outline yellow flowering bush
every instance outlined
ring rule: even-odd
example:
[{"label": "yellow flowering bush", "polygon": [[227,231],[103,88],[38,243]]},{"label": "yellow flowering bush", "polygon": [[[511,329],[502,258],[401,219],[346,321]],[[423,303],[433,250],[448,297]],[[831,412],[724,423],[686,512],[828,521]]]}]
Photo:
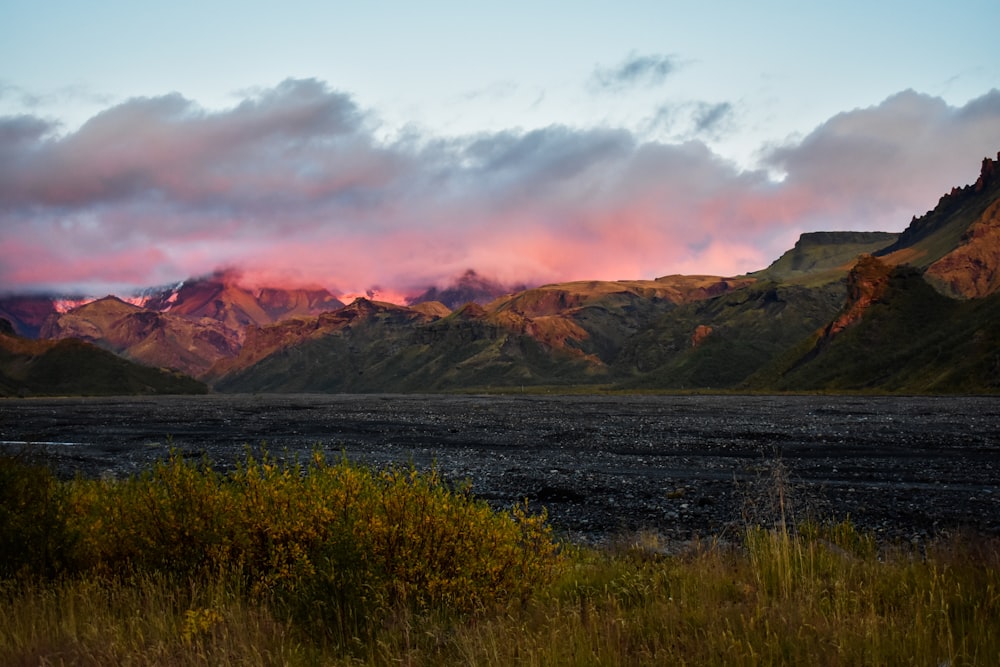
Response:
[{"label": "yellow flowering bush", "polygon": [[278,601],[293,613],[310,619],[354,624],[399,609],[474,612],[505,601],[523,599],[554,576],[562,561],[544,515],[532,515],[522,506],[500,513],[462,488],[452,488],[435,471],[421,472],[411,469],[372,470],[343,460],[330,464],[318,450],[306,463],[278,461],[266,454],[259,458],[248,455],[230,474],[219,473],[207,460],[189,461],[176,452],[143,475],[121,480],[76,480],[70,484],[64,513],[68,531],[76,537],[69,562],[73,569],[107,575],[153,572],[174,576],[234,576],[248,594]]}]

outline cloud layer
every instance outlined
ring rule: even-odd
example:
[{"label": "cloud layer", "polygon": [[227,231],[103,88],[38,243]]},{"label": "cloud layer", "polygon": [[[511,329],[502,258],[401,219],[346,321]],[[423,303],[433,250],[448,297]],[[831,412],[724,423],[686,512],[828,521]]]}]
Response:
[{"label": "cloud layer", "polygon": [[[876,106],[837,114],[800,140],[764,150],[760,171],[742,171],[698,141],[674,144],[650,142],[622,129],[554,127],[452,138],[409,135],[389,143],[379,140],[379,120],[344,94],[316,80],[287,80],[276,87],[256,92],[231,109],[210,112],[178,94],[133,99],[105,110],[70,134],[36,116],[0,117],[0,290],[52,289],[94,292],[162,284],[232,265],[257,280],[321,284],[342,294],[362,293],[378,284],[386,297],[397,299],[449,281],[469,268],[509,283],[585,279],[647,278],[670,273],[734,274],[762,268],[793,244],[800,232],[827,229],[902,229],[912,216],[931,208],[944,191],[975,180],[981,158],[1000,150],[1000,91],[992,91],[960,108],[912,91],[900,92]],[[607,74],[609,81],[664,77],[672,71],[670,59],[634,60]],[[702,108],[699,122],[707,133],[735,110],[728,104]]]}]

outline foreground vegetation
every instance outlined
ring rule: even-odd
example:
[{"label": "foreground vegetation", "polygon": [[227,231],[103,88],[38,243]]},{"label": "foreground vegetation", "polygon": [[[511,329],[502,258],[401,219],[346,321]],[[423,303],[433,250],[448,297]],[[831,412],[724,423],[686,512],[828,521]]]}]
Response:
[{"label": "foreground vegetation", "polygon": [[601,550],[557,543],[543,517],[515,508],[501,513],[430,473],[401,470],[375,471],[315,456],[304,464],[249,457],[235,470],[226,474],[176,455],[144,475],[123,480],[55,480],[46,468],[15,459],[0,459],[0,664],[320,665],[355,664],[575,665],[606,664],[871,664],[988,665],[1000,662],[1000,546],[983,538],[950,538],[919,549],[880,545],[848,524],[801,524],[796,530],[748,526],[741,544],[697,543],[669,556],[654,535],[637,535]]}]

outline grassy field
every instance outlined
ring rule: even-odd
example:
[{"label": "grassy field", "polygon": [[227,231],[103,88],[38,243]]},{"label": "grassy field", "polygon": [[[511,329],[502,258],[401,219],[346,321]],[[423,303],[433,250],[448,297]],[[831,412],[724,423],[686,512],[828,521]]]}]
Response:
[{"label": "grassy field", "polygon": [[43,467],[9,457],[0,463],[0,665],[642,665],[646,664],[993,665],[1000,662],[1000,543],[983,537],[954,536],[920,547],[879,544],[847,523],[747,526],[739,544],[703,541],[668,550],[654,534],[631,535],[598,549],[556,542],[544,518],[516,508],[500,513],[436,476],[404,469],[376,471],[316,456],[301,464],[249,458],[231,474],[174,456],[143,476],[120,480],[57,480]]}]

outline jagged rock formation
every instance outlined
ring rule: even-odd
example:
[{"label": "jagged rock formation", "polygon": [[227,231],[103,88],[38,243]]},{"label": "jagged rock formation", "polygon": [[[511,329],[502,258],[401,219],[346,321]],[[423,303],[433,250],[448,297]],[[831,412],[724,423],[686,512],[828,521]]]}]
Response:
[{"label": "jagged rock formation", "polygon": [[963,298],[981,298],[997,292],[1000,288],[1000,199],[991,205],[963,234],[960,246],[929,266],[925,274],[932,283],[947,295]]},{"label": "jagged rock formation", "polygon": [[995,161],[985,157],[976,184],[954,188],[940,198],[936,207],[920,217],[914,216],[911,222],[894,243],[872,253],[892,265],[906,264],[924,270],[962,245],[968,230],[1000,196],[1000,178]]},{"label": "jagged rock formation", "polygon": [[842,312],[824,328],[823,337],[828,338],[834,336],[862,319],[871,306],[882,297],[888,286],[891,267],[870,255],[861,257],[848,274],[847,283],[847,300]]}]

